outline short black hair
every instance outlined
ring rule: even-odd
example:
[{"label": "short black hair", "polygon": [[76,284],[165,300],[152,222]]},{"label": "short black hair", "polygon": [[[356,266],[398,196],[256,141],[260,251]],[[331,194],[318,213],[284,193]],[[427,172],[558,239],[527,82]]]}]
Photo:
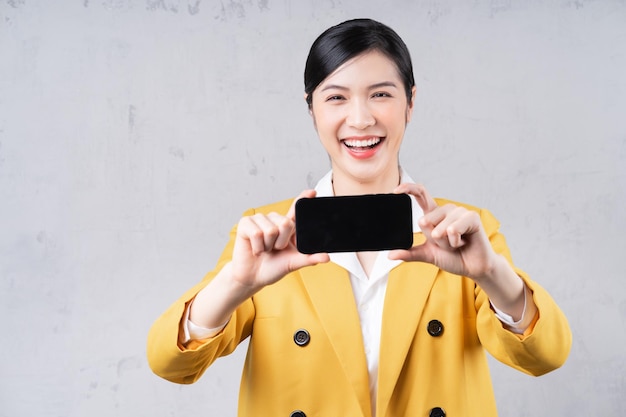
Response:
[{"label": "short black hair", "polygon": [[382,53],[395,63],[405,88],[408,103],[412,99],[412,90],[415,84],[412,63],[409,51],[405,43],[393,29],[381,23],[371,19],[352,19],[331,27],[324,31],[313,43],[306,61],[304,79],[306,98],[309,108],[312,104],[312,93],[322,81],[343,64],[349,60],[363,53],[376,50]]}]

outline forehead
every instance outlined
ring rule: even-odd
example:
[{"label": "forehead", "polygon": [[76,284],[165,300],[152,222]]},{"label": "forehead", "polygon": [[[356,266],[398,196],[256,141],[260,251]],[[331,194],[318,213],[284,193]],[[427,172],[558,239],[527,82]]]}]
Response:
[{"label": "forehead", "polygon": [[402,83],[401,78],[396,64],[388,57],[380,51],[374,50],[359,55],[347,61],[339,67],[320,83],[317,89],[323,89],[329,86],[334,85],[345,87],[355,87],[363,85],[370,85],[382,82],[397,82],[399,88]]}]

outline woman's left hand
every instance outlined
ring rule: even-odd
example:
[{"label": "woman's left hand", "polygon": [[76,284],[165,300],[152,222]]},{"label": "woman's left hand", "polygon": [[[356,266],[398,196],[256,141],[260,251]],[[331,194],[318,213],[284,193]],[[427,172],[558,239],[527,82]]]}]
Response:
[{"label": "woman's left hand", "polygon": [[400,259],[406,261],[417,261],[431,263],[442,269],[451,273],[469,277],[477,281],[490,276],[497,263],[498,256],[494,251],[483,227],[478,213],[456,205],[450,204],[439,206],[422,185],[405,183],[398,186],[393,192],[398,193],[405,193],[413,195],[423,210],[424,216],[417,222],[426,238],[424,243],[413,247],[408,250],[392,250],[389,255],[389,259]]}]

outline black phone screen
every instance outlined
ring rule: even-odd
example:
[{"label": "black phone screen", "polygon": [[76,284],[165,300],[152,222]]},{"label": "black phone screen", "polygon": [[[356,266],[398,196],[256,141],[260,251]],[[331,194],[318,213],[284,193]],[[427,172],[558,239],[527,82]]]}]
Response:
[{"label": "black phone screen", "polygon": [[413,242],[411,200],[407,194],[374,194],[370,195],[306,198],[298,200],[295,207],[296,236],[297,248],[302,253],[373,251],[393,249],[406,249],[411,247]]}]

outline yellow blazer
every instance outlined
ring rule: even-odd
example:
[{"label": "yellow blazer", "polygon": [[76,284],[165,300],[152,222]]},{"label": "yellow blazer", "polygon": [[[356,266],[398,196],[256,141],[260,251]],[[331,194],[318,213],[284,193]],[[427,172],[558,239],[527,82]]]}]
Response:
[{"label": "yellow blazer", "polygon": [[[263,289],[239,307],[223,331],[211,339],[190,342],[186,347],[178,343],[181,321],[186,305],[231,258],[235,233],[233,228],[230,240],[213,271],[172,305],[154,324],[149,332],[147,354],[151,369],[160,376],[176,383],[194,383],[218,357],[231,353],[241,341],[250,337],[240,391],[238,417],[371,417],[368,374],[358,315],[347,271],[332,263],[304,268]],[[531,375],[541,375],[561,366],[567,358],[571,345],[571,333],[565,317],[549,294],[521,271],[516,270],[531,290],[539,312],[538,317],[524,335],[515,335],[504,328],[492,310],[487,296],[471,279],[450,274],[430,264],[405,261],[390,272],[384,306],[380,350],[376,417],[399,417],[408,416],[489,417],[497,414],[485,350],[503,363]],[[498,232],[499,222],[487,211],[466,206],[479,212],[486,231],[496,251],[511,259],[504,237]],[[245,213],[287,212],[292,201],[284,201]],[[423,241],[423,235],[415,234],[416,243]]]}]

